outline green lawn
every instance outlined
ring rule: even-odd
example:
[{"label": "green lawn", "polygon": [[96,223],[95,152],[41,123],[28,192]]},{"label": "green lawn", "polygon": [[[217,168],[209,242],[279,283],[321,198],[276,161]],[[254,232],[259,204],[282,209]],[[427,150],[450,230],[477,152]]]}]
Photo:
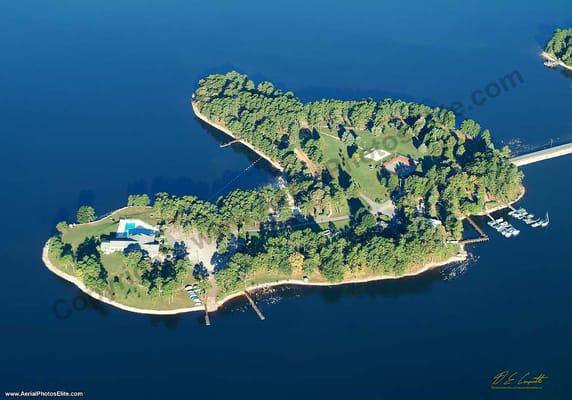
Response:
[{"label": "green lawn", "polygon": [[[345,146],[342,142],[326,135],[321,135],[319,141],[323,151],[325,160],[323,164],[334,178],[339,179],[340,175],[340,169],[344,171],[352,177],[360,187],[360,191],[362,191],[372,198],[385,198],[387,194],[377,178],[378,167],[375,162],[363,158],[363,153],[360,151],[349,159]],[[322,129],[323,133],[333,134],[332,132]]]},{"label": "green lawn", "polygon": [[336,132],[321,127],[319,140],[325,160],[323,164],[334,178],[339,179],[341,169],[351,176],[360,187],[360,192],[377,201],[386,201],[389,195],[379,181],[378,174],[383,162],[391,157],[376,162],[363,156],[371,151],[378,149],[386,150],[394,155],[403,155],[417,159],[421,156],[410,139],[406,138],[395,129],[391,128],[385,130],[383,134],[375,135],[369,131],[356,131],[358,150],[350,160],[348,156],[345,145],[331,136],[337,136]]},{"label": "green lawn", "polygon": [[[124,265],[121,252],[107,255],[102,255],[101,260],[108,274],[108,280],[110,288],[108,295],[113,299],[123,304],[139,308],[160,309],[167,309],[189,307],[194,305],[182,287],[177,291],[172,300],[171,304],[166,296],[155,298],[150,297],[147,293],[146,287],[140,284],[140,275],[135,271],[128,270]],[[190,270],[184,280],[184,284],[194,283],[195,281]],[[120,281],[115,283],[115,277]]]},{"label": "green lawn", "polygon": [[[337,229],[343,229],[349,226],[349,224],[350,220],[348,219],[344,220],[335,221],[331,222]],[[319,223],[318,225],[324,230],[328,229],[330,223],[328,222],[324,222],[326,223]]]},{"label": "green lawn", "polygon": [[413,144],[412,140],[400,133],[394,128],[385,128],[384,132],[378,135],[375,135],[369,131],[358,131],[359,145],[365,153],[377,149],[383,149],[395,155],[401,155],[410,157],[414,159],[418,159],[422,157],[419,151]]},{"label": "green lawn", "polygon": [[[105,255],[101,255],[101,261],[105,268],[108,274],[107,278],[109,286],[104,293],[106,297],[125,305],[139,308],[159,310],[163,310],[192,307],[195,305],[188,297],[182,286],[176,293],[171,300],[165,296],[153,298],[148,295],[147,290],[143,285],[139,284],[139,278],[136,272],[127,270],[123,264],[122,257],[120,253]],[[60,269],[68,274],[75,275],[75,270],[64,268],[58,264],[57,260],[50,258],[51,262]],[[190,270],[184,280],[184,284],[192,283],[196,281]],[[118,277],[118,282],[113,278]]]},{"label": "green lawn", "polygon": [[[195,306],[191,300],[181,286],[172,299],[168,299],[166,296],[155,298],[149,296],[145,287],[139,283],[141,280],[139,274],[135,271],[127,270],[123,262],[123,256],[121,253],[101,254],[101,261],[108,275],[107,279],[109,286],[104,295],[125,305],[142,308],[162,310]],[[139,219],[153,225],[158,221],[154,218],[152,208],[140,207],[132,207],[114,213],[102,220],[92,224],[77,225],[66,230],[62,236],[63,242],[71,244],[75,251],[80,243],[91,237],[99,238],[103,235],[110,235],[116,232],[119,219],[124,218]],[[183,281],[186,284],[194,282],[193,272],[189,270]],[[58,266],[57,261],[51,260],[54,264],[67,273],[75,275],[75,271]],[[114,278],[117,277],[118,283]]]},{"label": "green lawn", "polygon": [[152,209],[144,207],[132,207],[114,213],[102,220],[92,224],[84,224],[75,226],[68,229],[63,233],[62,239],[64,243],[70,243],[75,251],[78,245],[84,241],[85,239],[93,236],[98,238],[102,235],[108,235],[116,232],[119,219],[124,218],[130,218],[139,219],[153,225],[158,221],[152,216]]}]

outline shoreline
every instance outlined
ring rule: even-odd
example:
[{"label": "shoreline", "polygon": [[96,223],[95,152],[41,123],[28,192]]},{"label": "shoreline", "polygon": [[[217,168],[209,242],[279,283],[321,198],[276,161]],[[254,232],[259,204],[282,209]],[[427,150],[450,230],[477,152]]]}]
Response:
[{"label": "shoreline", "polygon": [[488,214],[508,208],[522,199],[526,193],[526,189],[524,185],[522,185],[522,190],[520,194],[518,195],[516,199],[504,205],[501,204],[489,209],[485,209],[482,213],[473,215],[476,216],[484,216]]},{"label": "shoreline", "polygon": [[[422,265],[420,269],[400,275],[384,275],[350,279],[337,282],[306,282],[302,280],[294,279],[286,279],[278,281],[259,284],[249,286],[244,290],[251,291],[282,286],[303,286],[326,287],[365,283],[386,280],[392,280],[417,276],[434,269],[445,266],[452,263],[466,261],[469,253],[465,250],[465,245],[459,244],[460,248],[459,252],[454,256],[440,262],[432,262]],[[526,192],[526,188],[522,185],[522,190],[515,200],[505,205],[499,205],[490,209],[486,209],[480,214],[475,216],[484,216],[491,213],[502,210],[519,201],[523,198]],[[226,296],[216,303],[219,308],[227,302],[239,297],[244,296],[244,292],[237,292]]]},{"label": "shoreline", "polygon": [[[297,279],[285,279],[277,281],[248,286],[246,291],[254,291],[262,289],[289,285],[298,286],[328,287],[353,284],[359,284],[377,281],[398,279],[417,276],[422,274],[430,270],[445,266],[452,263],[465,261],[468,257],[468,253],[465,249],[465,245],[459,245],[460,249],[457,254],[445,260],[438,262],[430,262],[421,266],[418,270],[400,275],[383,275],[360,278],[356,278],[335,282],[307,282]],[[65,272],[54,265],[49,259],[49,245],[50,239],[45,244],[42,251],[42,260],[45,266],[53,273],[59,277],[75,285],[83,292],[93,298],[107,304],[129,312],[150,315],[174,315],[191,312],[204,311],[204,307],[198,306],[168,310],[161,310],[143,309],[126,305],[113,300],[87,288],[84,283],[76,277]],[[226,296],[216,302],[216,308],[208,311],[213,312],[219,309],[227,302],[244,295],[243,290]],[[486,210],[480,216],[507,208],[509,205],[500,205]],[[526,192],[524,185],[522,191],[516,199],[509,203],[511,205],[521,200]],[[110,213],[106,218],[114,214],[122,209],[118,209]]]},{"label": "shoreline", "polygon": [[561,60],[556,57],[555,56],[544,51],[542,51],[540,55],[541,55],[541,57],[548,61],[555,62],[559,66],[568,70],[572,71],[572,66],[570,66],[566,64]]},{"label": "shoreline", "polygon": [[[249,286],[244,290],[251,291],[282,286],[297,286],[320,287],[330,287],[355,284],[359,284],[387,280],[394,280],[404,278],[417,276],[434,269],[445,266],[452,263],[466,261],[468,257],[468,253],[465,249],[463,245],[460,245],[460,251],[454,256],[439,262],[430,262],[424,265],[418,270],[406,273],[402,275],[382,275],[360,278],[356,278],[335,282],[313,282],[296,279],[284,279],[279,281],[264,283]],[[219,308],[232,299],[244,296],[243,291],[230,294],[217,302]]]},{"label": "shoreline", "polygon": [[[452,263],[465,261],[469,257],[464,245],[459,244],[460,249],[457,254],[445,260],[438,262],[430,262],[422,265],[416,270],[400,275],[382,275],[349,279],[336,282],[313,282],[296,279],[285,279],[277,281],[253,285],[246,287],[245,291],[254,291],[262,289],[289,285],[296,286],[330,287],[343,285],[358,284],[386,280],[392,280],[416,276],[420,275],[430,270],[445,266]],[[130,306],[120,303],[87,288],[83,282],[76,277],[65,272],[54,265],[49,258],[50,238],[45,244],[42,251],[42,260],[45,266],[53,273],[59,277],[73,284],[86,294],[95,299],[125,311],[141,314],[154,315],[174,315],[191,312],[204,311],[204,306],[197,306],[167,310],[144,309]],[[212,127],[219,130],[247,147],[263,158],[279,171],[283,171],[283,167],[258,150],[251,144],[234,136],[230,130],[212,121],[202,114],[197,108],[194,101],[191,101],[192,108],[198,118]],[[504,209],[521,200],[526,193],[526,189],[522,185],[522,190],[515,200],[507,204],[500,204],[479,214],[481,216]],[[228,295],[216,302],[216,307],[208,312],[214,312],[223,306],[227,302],[244,295],[244,290]],[[85,225],[96,223],[101,221],[128,207],[124,207],[113,211]]]},{"label": "shoreline", "polygon": [[44,246],[42,252],[42,260],[47,269],[59,277],[73,284],[86,294],[93,298],[102,302],[126,311],[129,311],[134,313],[152,315],[172,315],[189,312],[199,311],[203,311],[204,307],[197,306],[186,308],[182,308],[170,310],[164,310],[142,309],[123,304],[110,299],[86,287],[84,283],[74,276],[66,273],[54,265],[49,258],[49,244],[50,240],[48,240]]},{"label": "shoreline", "polygon": [[[398,279],[417,276],[422,274],[430,270],[445,266],[452,263],[465,261],[469,256],[463,245],[460,245],[460,251],[455,255],[445,260],[438,262],[430,262],[422,266],[417,270],[400,275],[383,275],[360,278],[355,278],[337,282],[306,282],[302,280],[294,279],[289,279],[248,286],[246,291],[254,291],[266,288],[276,287],[288,285],[297,286],[331,287],[352,284],[359,284],[377,281]],[[49,259],[49,239],[44,246],[42,252],[42,260],[47,269],[59,277],[73,284],[86,294],[95,299],[107,304],[118,308],[122,310],[140,314],[153,315],[174,315],[191,312],[204,311],[204,307],[198,306],[168,310],[161,310],[145,309],[129,306],[110,299],[86,287],[84,283],[74,276],[66,273],[54,265]],[[219,309],[226,303],[236,298],[244,296],[244,292],[240,291],[226,296],[222,299],[217,301],[215,309],[208,311],[213,312]]]},{"label": "shoreline", "polygon": [[205,123],[229,136],[235,140],[248,148],[271,164],[273,167],[283,173],[283,168],[278,162],[273,160],[268,156],[259,150],[255,148],[252,144],[242,139],[237,137],[227,128],[223,126],[212,121],[198,110],[195,102],[191,100],[192,109],[197,117]]}]

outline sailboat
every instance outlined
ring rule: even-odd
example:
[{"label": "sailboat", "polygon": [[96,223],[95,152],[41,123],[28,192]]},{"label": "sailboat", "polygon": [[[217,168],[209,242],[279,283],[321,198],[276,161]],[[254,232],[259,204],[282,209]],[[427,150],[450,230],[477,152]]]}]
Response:
[{"label": "sailboat", "polygon": [[542,221],[540,226],[543,227],[545,227],[549,225],[549,219],[548,210],[546,213],[546,216],[544,220]]}]

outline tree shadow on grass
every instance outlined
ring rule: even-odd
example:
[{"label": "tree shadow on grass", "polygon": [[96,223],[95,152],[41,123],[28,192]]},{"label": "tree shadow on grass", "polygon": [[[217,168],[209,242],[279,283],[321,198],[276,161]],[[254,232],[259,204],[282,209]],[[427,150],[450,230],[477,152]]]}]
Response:
[{"label": "tree shadow on grass", "polygon": [[81,261],[84,257],[88,257],[90,256],[94,257],[99,260],[100,258],[100,254],[98,248],[100,242],[98,238],[92,237],[87,237],[83,242],[78,245],[76,252],[76,259]]}]

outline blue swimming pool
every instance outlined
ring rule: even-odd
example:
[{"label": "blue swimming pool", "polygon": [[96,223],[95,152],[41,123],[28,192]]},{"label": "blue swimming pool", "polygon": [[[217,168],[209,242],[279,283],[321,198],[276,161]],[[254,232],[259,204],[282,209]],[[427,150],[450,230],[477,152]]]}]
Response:
[{"label": "blue swimming pool", "polygon": [[117,235],[123,237],[129,237],[135,235],[141,234],[148,235],[155,235],[158,233],[157,230],[144,226],[144,224],[135,222],[126,222],[123,228],[120,224],[120,226]]}]

